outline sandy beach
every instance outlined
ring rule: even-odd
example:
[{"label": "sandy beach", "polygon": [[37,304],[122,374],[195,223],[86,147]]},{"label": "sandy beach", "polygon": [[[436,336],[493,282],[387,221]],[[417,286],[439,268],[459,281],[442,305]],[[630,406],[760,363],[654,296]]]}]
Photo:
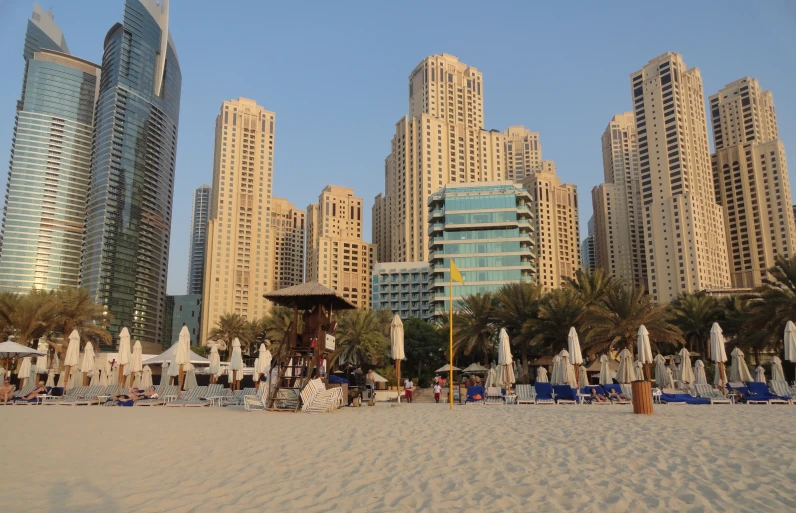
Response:
[{"label": "sandy beach", "polygon": [[784,512],[796,510],[796,408],[789,406],[656,406],[655,416],[634,416],[630,406],[459,406],[451,413],[444,404],[415,404],[396,408],[383,404],[321,415],[250,412],[235,408],[202,408],[5,407],[0,410],[1,450],[4,471],[0,492],[4,511],[85,512],[204,512],[305,511],[309,512],[510,511]]}]

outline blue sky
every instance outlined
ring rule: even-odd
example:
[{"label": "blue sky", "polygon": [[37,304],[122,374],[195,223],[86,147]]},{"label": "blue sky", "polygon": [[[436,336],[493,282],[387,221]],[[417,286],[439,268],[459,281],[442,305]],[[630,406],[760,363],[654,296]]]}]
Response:
[{"label": "blue sky", "polygon": [[[426,55],[446,52],[483,72],[485,127],[503,130],[510,125],[523,125],[540,134],[544,158],[555,160],[560,178],[579,186],[582,235],[591,212],[590,189],[603,180],[600,137],[612,115],[631,109],[629,75],[654,57],[667,51],[681,52],[688,66],[701,68],[706,98],[728,83],[744,76],[753,76],[774,93],[781,138],[792,155],[796,147],[796,3],[780,0],[752,3],[739,1],[607,2],[288,2],[171,0],[171,31],[179,54],[183,80],[168,288],[170,294],[185,293],[191,200],[193,188],[212,181],[214,120],[223,99],[250,97],[277,115],[275,159],[274,195],[288,198],[301,208],[314,201],[327,183],[353,187],[366,200],[365,237],[369,241],[372,198],[383,189],[383,169],[395,124],[408,109],[407,76]],[[26,0],[0,0],[0,156],[5,163],[10,152],[15,106],[22,84],[24,31],[34,3]],[[74,55],[100,63],[105,32],[123,16],[123,0],[40,0],[42,7],[52,9]],[[4,184],[8,165],[2,164],[0,183]]]}]

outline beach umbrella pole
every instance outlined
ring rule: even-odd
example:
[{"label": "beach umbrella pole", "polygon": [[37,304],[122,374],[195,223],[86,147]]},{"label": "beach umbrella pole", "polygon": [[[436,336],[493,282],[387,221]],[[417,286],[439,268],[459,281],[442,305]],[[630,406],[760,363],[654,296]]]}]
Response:
[{"label": "beach umbrella pole", "polygon": [[722,390],[724,388],[724,384],[727,382],[726,377],[725,366],[724,362],[719,362],[719,369],[722,386]]},{"label": "beach umbrella pole", "polygon": [[576,383],[578,384],[578,388],[580,385],[580,365],[576,363],[575,367]]},{"label": "beach umbrella pole", "polygon": [[82,373],[83,377],[82,384],[83,386],[87,386],[88,382],[88,377],[86,372]]},{"label": "beach umbrella pole", "polygon": [[400,364],[400,359],[396,360],[396,365],[397,387],[397,402],[400,403],[400,379],[401,375]]},{"label": "beach umbrella pole", "polygon": [[120,363],[118,370],[118,391],[116,392],[121,392],[122,387],[123,389],[124,377],[124,365]]},{"label": "beach umbrella pole", "polygon": [[65,371],[66,373],[64,381],[64,387],[66,390],[68,383],[71,372],[71,366],[65,366]]},{"label": "beach umbrella pole", "polygon": [[182,390],[184,379],[184,365],[180,364],[179,368],[178,385],[178,392],[181,392]]}]

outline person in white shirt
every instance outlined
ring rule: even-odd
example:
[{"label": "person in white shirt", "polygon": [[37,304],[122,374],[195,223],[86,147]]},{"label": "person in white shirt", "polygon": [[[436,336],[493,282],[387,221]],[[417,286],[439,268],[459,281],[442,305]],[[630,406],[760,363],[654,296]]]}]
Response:
[{"label": "person in white shirt", "polygon": [[407,401],[407,402],[412,403],[414,385],[413,381],[411,379],[407,378],[404,383],[405,389],[405,397]]},{"label": "person in white shirt", "polygon": [[438,403],[439,403],[441,392],[441,387],[439,383],[440,382],[436,382],[433,387],[434,398],[437,404]]}]

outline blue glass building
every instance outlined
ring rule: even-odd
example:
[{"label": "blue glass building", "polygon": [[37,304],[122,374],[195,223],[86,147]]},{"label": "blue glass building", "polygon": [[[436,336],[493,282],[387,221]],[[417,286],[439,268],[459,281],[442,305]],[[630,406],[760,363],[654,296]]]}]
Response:
[{"label": "blue glass building", "polygon": [[129,327],[132,339],[157,343],[164,320],[164,315],[181,84],[181,74],[175,46],[168,33],[169,1],[125,0],[124,21],[113,26],[105,37],[100,88],[96,111],[94,149],[88,197],[80,283],[86,287],[97,302],[105,306],[113,316],[111,331],[115,339],[122,327]]},{"label": "blue glass building", "polygon": [[444,314],[449,308],[450,259],[452,258],[465,281],[465,285],[453,284],[454,310],[458,300],[469,295],[494,291],[509,283],[532,280],[534,271],[532,230],[531,195],[519,185],[509,182],[475,182],[459,184],[448,184],[429,198],[429,256],[433,310],[436,316]]},{"label": "blue glass building", "polygon": [[0,251],[0,290],[26,292],[33,288],[47,290],[79,285],[83,226],[91,160],[94,111],[101,69],[95,64],[71,56],[63,35],[50,14],[36,5],[27,27],[23,55],[26,62],[21,99],[18,103],[3,216],[3,236]]},{"label": "blue glass building", "polygon": [[372,296],[371,307],[375,310],[383,309],[391,311],[405,321],[411,317],[420,318],[424,320],[430,320],[433,312],[431,307],[429,287],[429,264],[425,262],[387,262],[374,264],[372,275],[372,283],[371,292]]}]

